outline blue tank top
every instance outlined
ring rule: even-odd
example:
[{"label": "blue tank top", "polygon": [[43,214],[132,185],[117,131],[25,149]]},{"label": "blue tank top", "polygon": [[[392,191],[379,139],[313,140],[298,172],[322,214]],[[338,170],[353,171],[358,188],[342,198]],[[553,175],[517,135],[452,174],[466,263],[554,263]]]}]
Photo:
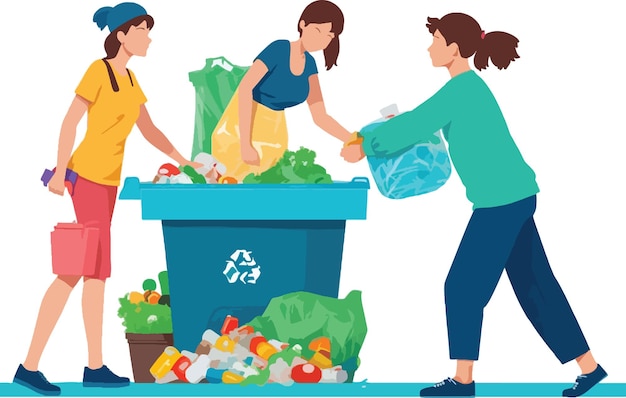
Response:
[{"label": "blue tank top", "polygon": [[282,110],[305,102],[309,94],[309,77],[318,72],[315,60],[310,53],[305,52],[305,65],[303,73],[296,76],[291,72],[290,63],[290,42],[287,40],[278,40],[273,42],[269,45],[257,56],[255,60],[261,60],[269,70],[253,90],[253,99],[257,102],[273,110]]}]

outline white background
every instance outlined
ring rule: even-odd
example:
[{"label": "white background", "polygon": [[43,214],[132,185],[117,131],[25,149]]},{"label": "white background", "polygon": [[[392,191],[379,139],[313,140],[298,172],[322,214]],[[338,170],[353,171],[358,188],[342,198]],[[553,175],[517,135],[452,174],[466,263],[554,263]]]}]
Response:
[{"label": "white background", "polygon": [[[504,30],[518,36],[520,59],[503,72],[493,67],[480,73],[494,92],[523,155],[536,172],[540,189],[536,220],[554,271],[565,291],[595,355],[608,372],[607,382],[626,382],[624,330],[624,232],[625,218],[622,180],[624,136],[623,114],[624,58],[622,23],[615,1],[567,2],[428,1],[337,1],[347,18],[337,67],[326,73],[321,52],[315,56],[328,112],[352,131],[377,118],[379,109],[395,101],[403,111],[420,104],[449,79],[446,69],[433,69],[426,50],[432,39],[424,25],[427,17],[459,11],[475,16],[485,31]],[[100,31],[91,18],[103,1],[49,1],[14,2],[0,16],[3,57],[0,63],[3,143],[2,273],[0,280],[2,364],[0,382],[10,382],[19,363],[25,359],[42,296],[52,280],[49,233],[55,223],[75,219],[70,198],[51,195],[38,180],[44,167],[54,167],[60,126],[81,76],[92,61],[104,56],[103,43],[108,31]],[[369,194],[368,221],[349,221],[347,225],[340,294],[342,298],[352,289],[361,289],[369,328],[356,379],[374,382],[435,382],[454,374],[454,364],[448,358],[443,289],[445,278],[472,209],[456,173],[446,185],[432,194],[400,201],[384,199],[373,184]],[[146,1],[142,3],[156,21],[147,58],[132,59],[129,65],[143,87],[153,119],[185,156],[190,156],[194,125],[194,90],[187,73],[202,68],[207,57],[224,56],[235,64],[246,65],[273,39],[297,39],[297,20],[308,1]],[[480,361],[474,367],[477,382],[570,382],[580,372],[574,361],[562,366],[537,335],[517,303],[508,280],[504,276],[485,312]],[[166,267],[160,222],[142,220],[139,202],[118,201],[113,222],[113,273],[106,290],[104,329],[105,363],[117,373],[132,375],[122,321],[117,316],[117,299]],[[76,287],[45,351],[39,367],[51,381],[80,381],[87,356],[80,304],[82,285]],[[287,111],[291,147],[311,147],[336,181],[371,175],[366,162],[350,166],[339,157],[340,144],[313,124],[305,104]],[[137,176],[151,181],[159,165],[169,160],[134,131],[127,142],[123,176]],[[82,120],[76,144],[85,132]]]}]

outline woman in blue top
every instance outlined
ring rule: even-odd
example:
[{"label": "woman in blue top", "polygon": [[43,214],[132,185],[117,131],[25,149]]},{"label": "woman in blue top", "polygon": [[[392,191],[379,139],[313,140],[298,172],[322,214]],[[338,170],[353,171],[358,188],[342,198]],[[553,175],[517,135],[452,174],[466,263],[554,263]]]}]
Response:
[{"label": "woman in blue top", "polygon": [[249,174],[265,171],[277,162],[287,148],[287,132],[284,110],[304,102],[308,103],[315,124],[344,143],[350,141],[353,135],[326,113],[317,73],[315,60],[310,53],[323,50],[327,71],[336,65],[339,52],[339,35],[343,32],[344,19],[342,11],[332,1],[320,0],[307,5],[298,22],[299,39],[293,42],[286,40],[275,40],[259,54],[242,80],[235,95],[217,125],[212,136],[212,153],[226,168],[226,175],[240,181]]}]

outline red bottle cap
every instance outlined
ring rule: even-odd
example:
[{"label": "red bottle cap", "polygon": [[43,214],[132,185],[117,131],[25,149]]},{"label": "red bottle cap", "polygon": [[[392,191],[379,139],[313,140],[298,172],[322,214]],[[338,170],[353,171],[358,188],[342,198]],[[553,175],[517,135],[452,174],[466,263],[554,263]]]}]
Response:
[{"label": "red bottle cap", "polygon": [[258,345],[263,342],[267,342],[267,340],[262,336],[255,336],[257,337],[253,337],[250,341],[250,351],[255,354],[258,354],[257,349]]},{"label": "red bottle cap", "polygon": [[237,329],[239,325],[238,318],[233,317],[229,315],[225,318],[221,331],[221,334],[224,335],[229,334],[232,330]]}]

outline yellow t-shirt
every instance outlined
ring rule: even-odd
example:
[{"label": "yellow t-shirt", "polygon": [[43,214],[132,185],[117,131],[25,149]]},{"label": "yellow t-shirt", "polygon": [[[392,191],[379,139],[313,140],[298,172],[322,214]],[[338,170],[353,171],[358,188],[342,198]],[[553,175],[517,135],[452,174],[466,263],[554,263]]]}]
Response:
[{"label": "yellow t-shirt", "polygon": [[71,156],[67,167],[75,171],[79,176],[96,183],[113,186],[119,186],[126,140],[138,118],[141,105],[147,100],[131,70],[132,83],[127,73],[119,74],[111,64],[120,91],[114,93],[105,62],[100,59],[91,64],[74,92],[90,102],[87,114],[87,130],[84,138]]}]

